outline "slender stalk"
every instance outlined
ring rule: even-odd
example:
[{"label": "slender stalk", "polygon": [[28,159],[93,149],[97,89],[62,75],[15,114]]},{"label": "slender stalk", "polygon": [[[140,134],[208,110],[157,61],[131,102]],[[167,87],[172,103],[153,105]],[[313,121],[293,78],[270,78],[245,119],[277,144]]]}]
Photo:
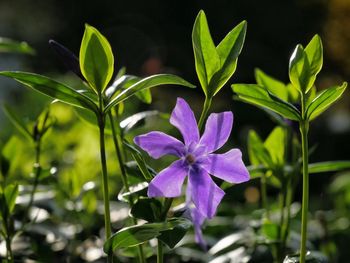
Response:
[{"label": "slender stalk", "polygon": [[[129,193],[129,184],[127,180],[127,174],[124,165],[123,157],[122,153],[122,149],[119,144],[120,139],[117,134],[116,129],[114,125],[113,114],[109,111],[108,115],[111,125],[112,132],[112,136],[114,144],[121,173],[122,179],[123,184],[127,192],[128,191]],[[138,253],[139,261],[140,263],[144,263],[145,262],[145,258],[143,250],[142,245],[138,245]],[[131,195],[128,196],[129,200],[129,204],[132,205],[133,201]],[[133,223],[135,226],[137,222],[136,218],[132,217]]]},{"label": "slender stalk", "polygon": [[40,139],[36,142],[35,143],[35,162],[33,166],[34,180],[33,186],[32,190],[30,194],[30,198],[28,204],[26,208],[26,213],[24,214],[28,214],[29,210],[32,206],[34,201],[34,197],[37,187],[41,170],[40,160],[41,148],[41,143]]},{"label": "slender stalk", "polygon": [[157,263],[163,263],[163,246],[162,241],[158,239],[157,254]]},{"label": "slender stalk", "polygon": [[309,125],[308,121],[305,116],[306,97],[305,94],[302,98],[302,107],[303,119],[300,123],[300,128],[302,144],[302,155],[303,165],[302,169],[303,173],[303,180],[302,213],[301,237],[300,256],[300,263],[305,263],[306,255],[307,228],[308,216],[309,194],[309,185],[308,162],[308,131]]},{"label": "slender stalk", "polygon": [[264,173],[263,172],[261,179],[260,185],[261,189],[261,196],[262,206],[265,210],[265,214],[267,219],[270,219],[269,207],[268,206],[267,198],[266,181],[266,177]]},{"label": "slender stalk", "polygon": [[12,241],[11,237],[7,236],[5,240],[6,244],[6,248],[7,252],[5,253],[8,255],[6,255],[8,262],[14,262],[13,254],[11,246]]},{"label": "slender stalk", "polygon": [[203,125],[206,118],[211,105],[212,100],[211,96],[210,98],[206,97],[204,103],[203,108],[198,125],[199,130],[202,130]]}]

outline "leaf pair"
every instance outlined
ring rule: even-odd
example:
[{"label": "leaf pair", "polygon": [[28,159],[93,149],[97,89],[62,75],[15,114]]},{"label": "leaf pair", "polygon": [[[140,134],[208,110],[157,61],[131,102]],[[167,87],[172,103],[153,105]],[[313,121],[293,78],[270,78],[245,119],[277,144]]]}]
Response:
[{"label": "leaf pair", "polygon": [[302,93],[305,94],[309,91],[314,84],[317,75],[320,71],[322,67],[323,61],[323,48],[321,40],[319,36],[315,35],[304,50],[301,44],[297,45],[290,59],[289,66],[289,76],[290,80],[294,87]]},{"label": "leaf pair", "polygon": [[210,98],[214,96],[218,92],[234,73],[236,69],[238,57],[242,49],[245,38],[247,25],[246,21],[243,21],[227,34],[217,47],[215,46],[210,33],[206,17],[204,11],[201,10],[198,15],[195,21],[192,33],[192,39],[195,61],[195,65],[197,74],[205,95]]}]

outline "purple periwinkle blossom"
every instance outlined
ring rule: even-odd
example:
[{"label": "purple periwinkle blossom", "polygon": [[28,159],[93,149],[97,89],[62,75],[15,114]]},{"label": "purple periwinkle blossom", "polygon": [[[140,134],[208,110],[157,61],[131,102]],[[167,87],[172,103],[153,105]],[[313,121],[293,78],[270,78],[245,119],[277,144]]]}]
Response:
[{"label": "purple periwinkle blossom", "polygon": [[144,150],[153,158],[157,159],[167,154],[179,157],[179,159],[175,161],[168,167],[159,172],[149,185],[148,192],[148,197],[176,197],[181,195],[181,189],[186,177],[188,177],[187,190],[188,197],[193,203],[200,214],[207,218],[212,218],[215,214],[217,207],[224,195],[224,191],[216,185],[209,175],[210,174],[230,183],[240,183],[249,180],[249,174],[241,158],[241,151],[238,149],[233,149],[223,154],[215,154],[214,152],[223,146],[228,139],[231,132],[233,121],[233,116],[232,112],[212,113],[208,118],[203,135],[200,137],[196,120],[193,112],[185,100],[178,97],[176,105],[171,115],[170,123],[180,131],[184,139],[184,143],[171,136],[159,131],[153,131],[146,134],[135,137],[134,141],[138,146]]}]

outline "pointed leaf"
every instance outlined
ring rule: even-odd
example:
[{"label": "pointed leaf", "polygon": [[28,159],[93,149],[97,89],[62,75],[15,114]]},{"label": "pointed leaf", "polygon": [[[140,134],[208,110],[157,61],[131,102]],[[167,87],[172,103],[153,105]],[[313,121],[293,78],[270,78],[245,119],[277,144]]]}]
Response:
[{"label": "pointed leaf", "polygon": [[20,42],[12,40],[12,39],[0,37],[0,53],[2,52],[15,53],[19,53],[33,55],[35,54],[35,50],[29,46],[26,42]]},{"label": "pointed leaf", "polygon": [[83,38],[81,44],[79,56],[80,68],[84,77],[95,91],[98,93],[100,93],[104,91],[112,77],[114,69],[114,59],[111,47],[107,39],[95,28],[87,24],[86,24]]},{"label": "pointed leaf", "polygon": [[61,83],[44,76],[36,74],[24,72],[15,71],[13,72],[5,71],[0,73],[0,75],[12,78],[26,86],[46,95],[52,98],[71,105],[82,108],[91,110],[98,113],[98,109],[94,102],[86,96],[67,86]]},{"label": "pointed leaf", "polygon": [[171,84],[176,85],[186,86],[192,88],[196,87],[183,79],[177,76],[169,74],[159,74],[157,75],[153,75],[149,77],[143,79],[134,84],[117,95],[109,102],[105,109],[105,112],[107,112],[113,107],[119,103],[125,100],[139,91],[145,89],[161,85]]},{"label": "pointed leaf", "polygon": [[231,86],[233,90],[237,94],[240,99],[251,104],[269,109],[289,119],[294,120],[300,120],[300,114],[298,110],[293,105],[278,98],[259,85],[251,84],[235,84]]},{"label": "pointed leaf", "polygon": [[329,88],[323,91],[307,106],[306,115],[309,120],[313,120],[314,119],[331,106],[335,101],[339,99],[345,90],[347,86],[347,84],[345,81],[342,86],[338,86]]},{"label": "pointed leaf", "polygon": [[248,136],[248,152],[251,164],[256,165],[262,164],[271,169],[274,165],[269,152],[264,145],[261,139],[257,133],[254,130],[250,130]]},{"label": "pointed leaf", "polygon": [[119,231],[110,237],[105,243],[103,248],[105,252],[113,251],[120,248],[132,247],[143,243],[147,241],[157,237],[164,231],[173,229],[177,226],[188,222],[188,220],[183,218],[174,218],[162,223],[147,223],[142,225],[138,225],[124,228]]},{"label": "pointed leaf", "polygon": [[316,34],[309,43],[306,47],[305,50],[310,67],[310,72],[311,74],[316,76],[320,71],[322,67],[323,61],[323,48],[321,38]]},{"label": "pointed leaf", "polygon": [[74,53],[64,46],[58,42],[54,40],[49,40],[49,43],[51,47],[52,47],[68,70],[72,71],[74,73],[80,78],[85,82],[85,78],[84,78],[80,69],[79,60]]},{"label": "pointed leaf", "polygon": [[136,202],[132,207],[130,212],[132,216],[136,218],[145,220],[149,222],[155,222],[160,220],[162,205],[160,201],[154,198],[139,198]]},{"label": "pointed leaf", "polygon": [[220,59],[220,69],[214,75],[209,84],[209,95],[214,96],[225,84],[234,73],[236,69],[238,57],[242,50],[245,38],[247,26],[247,21],[243,21],[229,32],[216,48],[218,54]]},{"label": "pointed leaf", "polygon": [[206,96],[212,96],[214,92],[209,90],[209,84],[212,78],[217,71],[220,67],[220,59],[210,33],[205,13],[202,9],[198,14],[195,21],[193,28],[192,35],[192,41],[195,60],[195,64],[197,75]]},{"label": "pointed leaf", "polygon": [[123,132],[127,132],[129,131],[136,126],[142,121],[148,118],[153,117],[159,115],[161,115],[158,111],[154,110],[152,111],[147,111],[139,112],[125,119],[120,122],[120,127],[125,131]]},{"label": "pointed leaf", "polygon": [[328,162],[323,162],[313,163],[309,164],[309,173],[314,173],[331,172],[335,172],[350,169],[350,161],[326,161]]},{"label": "pointed leaf", "polygon": [[268,151],[270,155],[272,162],[277,165],[283,165],[284,161],[285,151],[285,133],[283,128],[281,127],[276,127],[269,135],[267,139],[265,140],[264,145],[265,147]]},{"label": "pointed leaf", "polygon": [[10,184],[9,186],[8,184],[4,190],[4,195],[6,202],[6,203],[8,210],[9,211],[7,211],[10,215],[13,210],[15,205],[16,199],[18,195],[18,185],[16,184]]},{"label": "pointed leaf", "polygon": [[20,117],[6,104],[4,104],[3,108],[5,113],[9,119],[12,123],[18,130],[20,132],[30,141],[32,141],[33,140],[31,132],[29,130],[26,125]]},{"label": "pointed leaf", "polygon": [[285,101],[288,101],[288,91],[286,85],[282,82],[268,75],[261,70],[257,68],[256,70],[255,68],[255,77],[257,84],[263,87],[264,87],[276,96]]},{"label": "pointed leaf", "polygon": [[173,248],[180,242],[187,232],[191,226],[191,222],[189,221],[184,221],[184,222],[177,225],[172,229],[170,230],[162,231],[160,236],[158,236],[158,239],[165,243],[168,247],[172,249]]},{"label": "pointed leaf", "polygon": [[297,45],[291,57],[290,56],[289,69],[289,77],[291,82],[296,89],[305,94],[306,94],[311,87],[312,87],[315,80],[315,76],[311,74],[310,67],[307,56],[302,46],[301,45]]}]

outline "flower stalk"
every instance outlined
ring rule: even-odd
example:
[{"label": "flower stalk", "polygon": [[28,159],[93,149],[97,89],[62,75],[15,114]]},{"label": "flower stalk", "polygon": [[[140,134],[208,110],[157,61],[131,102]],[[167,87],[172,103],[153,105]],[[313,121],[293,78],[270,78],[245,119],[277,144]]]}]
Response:
[{"label": "flower stalk", "polygon": [[303,117],[299,124],[300,128],[301,137],[302,145],[302,157],[303,165],[302,169],[303,173],[303,179],[302,202],[302,216],[301,234],[300,257],[300,263],[305,263],[306,256],[307,228],[308,217],[309,195],[309,185],[308,162],[308,136],[309,122],[306,116],[306,95],[302,93],[302,102],[301,104]]}]

